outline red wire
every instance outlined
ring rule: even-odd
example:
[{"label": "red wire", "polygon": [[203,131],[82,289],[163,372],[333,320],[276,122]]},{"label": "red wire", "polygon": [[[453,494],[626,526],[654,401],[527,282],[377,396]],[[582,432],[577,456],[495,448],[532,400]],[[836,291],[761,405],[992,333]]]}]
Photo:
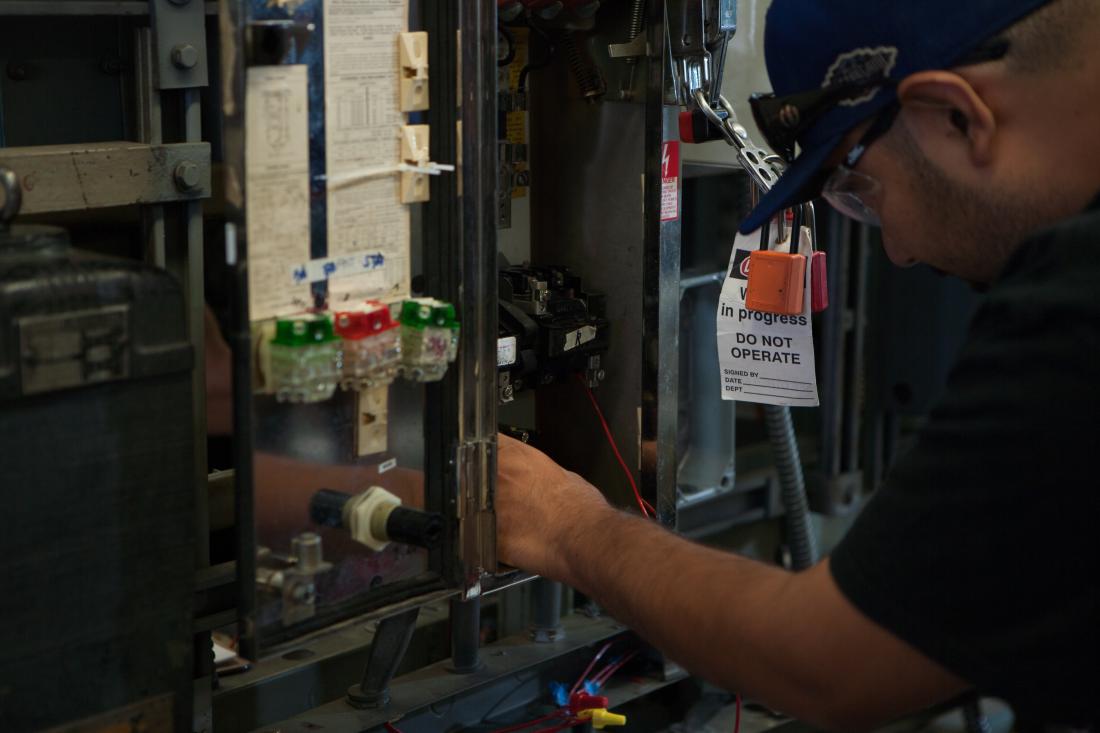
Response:
[{"label": "red wire", "polygon": [[388,733],[401,733],[401,731],[393,725],[388,722],[383,725]]},{"label": "red wire", "polygon": [[635,650],[619,661],[615,663],[611,664],[594,677],[593,681],[600,687],[606,684],[614,674],[615,674],[625,665],[638,655],[638,651]]},{"label": "red wire", "polygon": [[734,729],[733,733],[739,733],[741,725],[742,705],[742,698],[739,692],[736,695],[736,708]]},{"label": "red wire", "polygon": [[535,725],[557,718],[561,717],[566,714],[563,710],[559,710],[545,716],[523,723],[514,725],[507,727],[494,730],[490,733],[510,733],[528,728]]},{"label": "red wire", "polygon": [[575,727],[584,722],[581,718],[571,718],[570,719],[558,725],[540,729],[532,733],[555,733]]},{"label": "red wire", "polygon": [[647,518],[651,518],[650,510],[656,513],[652,506],[642,497],[632,474],[621,454],[605,417],[593,393],[582,377],[577,375],[599,419],[611,448],[629,482],[642,513]]},{"label": "red wire", "polygon": [[581,688],[587,676],[598,662],[606,653],[614,643],[613,641],[605,644],[592,659],[587,667],[572,687],[569,693],[570,698]]}]

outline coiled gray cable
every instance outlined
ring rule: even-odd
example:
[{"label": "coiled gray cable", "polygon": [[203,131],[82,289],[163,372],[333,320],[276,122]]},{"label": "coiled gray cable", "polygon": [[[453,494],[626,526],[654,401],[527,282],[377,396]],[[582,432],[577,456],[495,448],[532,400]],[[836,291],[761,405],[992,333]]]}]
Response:
[{"label": "coiled gray cable", "polygon": [[781,488],[781,500],[786,513],[787,539],[790,547],[793,570],[798,571],[812,567],[818,560],[818,550],[816,537],[811,521],[804,474],[790,410],[786,407],[765,406],[766,427],[772,447]]}]

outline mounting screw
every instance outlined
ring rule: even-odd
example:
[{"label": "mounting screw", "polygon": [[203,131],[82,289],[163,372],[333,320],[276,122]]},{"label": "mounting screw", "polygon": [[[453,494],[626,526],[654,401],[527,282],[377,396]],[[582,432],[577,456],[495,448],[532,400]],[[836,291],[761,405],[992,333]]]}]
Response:
[{"label": "mounting screw", "polygon": [[199,188],[201,181],[200,171],[198,166],[194,162],[185,161],[178,164],[174,171],[174,179],[178,188],[183,191],[193,191]]},{"label": "mounting screw", "polygon": [[179,68],[185,70],[194,68],[198,64],[199,58],[198,50],[192,44],[179,44],[172,48],[171,53],[171,59],[174,65]]}]

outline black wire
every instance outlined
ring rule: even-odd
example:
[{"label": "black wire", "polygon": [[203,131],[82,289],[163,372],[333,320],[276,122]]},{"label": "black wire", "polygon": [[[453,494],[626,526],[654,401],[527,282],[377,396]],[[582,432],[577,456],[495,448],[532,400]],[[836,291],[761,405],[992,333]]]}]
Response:
[{"label": "black wire", "polygon": [[513,63],[516,57],[516,42],[514,34],[502,24],[498,24],[498,34],[504,37],[508,48],[507,55],[503,58],[497,60],[497,67],[505,67]]},{"label": "black wire", "polygon": [[542,38],[547,45],[547,52],[546,57],[537,63],[530,61],[523,67],[520,73],[517,86],[518,91],[522,92],[526,90],[527,79],[530,72],[536,70],[544,68],[551,64],[556,54],[556,46],[551,36],[542,29],[531,23],[530,28]]}]

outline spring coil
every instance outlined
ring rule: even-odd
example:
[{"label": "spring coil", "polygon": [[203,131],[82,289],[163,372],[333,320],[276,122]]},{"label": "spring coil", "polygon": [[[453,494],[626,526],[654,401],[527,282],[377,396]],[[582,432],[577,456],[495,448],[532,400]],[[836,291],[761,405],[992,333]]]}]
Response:
[{"label": "spring coil", "polygon": [[633,0],[631,8],[628,29],[628,40],[632,41],[642,32],[645,12],[646,0]]},{"label": "spring coil", "polygon": [[583,56],[577,44],[575,34],[571,31],[565,35],[562,42],[565,47],[571,71],[584,97],[590,99],[603,95],[606,91],[606,87],[597,67]]}]

